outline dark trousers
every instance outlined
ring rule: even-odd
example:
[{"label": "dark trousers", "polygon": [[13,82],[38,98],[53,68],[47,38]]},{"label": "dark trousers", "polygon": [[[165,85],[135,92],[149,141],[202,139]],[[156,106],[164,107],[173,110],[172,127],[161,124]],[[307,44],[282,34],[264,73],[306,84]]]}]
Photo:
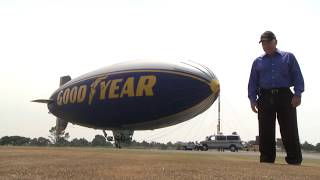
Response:
[{"label": "dark trousers", "polygon": [[286,162],[290,164],[300,164],[302,161],[301,146],[300,146],[297,122],[296,108],[292,108],[291,102],[293,95],[289,88],[275,90],[262,90],[259,96],[258,101],[258,109],[259,131],[259,142],[260,158],[260,162],[265,162],[274,163],[276,156],[275,127],[276,117],[278,120],[282,141],[287,154],[286,158]]}]

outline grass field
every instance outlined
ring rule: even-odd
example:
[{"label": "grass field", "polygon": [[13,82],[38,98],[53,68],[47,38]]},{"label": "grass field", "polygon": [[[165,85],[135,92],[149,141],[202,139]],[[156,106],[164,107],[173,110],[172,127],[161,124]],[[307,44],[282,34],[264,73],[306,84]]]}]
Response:
[{"label": "grass field", "polygon": [[241,152],[237,153],[211,151],[205,152],[183,151],[155,150],[143,150],[91,148],[51,148],[47,147],[43,148],[37,147],[0,147],[0,179],[78,179],[153,179],[199,179],[203,180],[210,179],[278,179],[286,179],[290,180],[297,179],[320,179],[320,158],[304,158],[303,164],[300,166],[287,165],[282,157],[278,158],[276,164],[262,164],[258,162],[258,154]]}]

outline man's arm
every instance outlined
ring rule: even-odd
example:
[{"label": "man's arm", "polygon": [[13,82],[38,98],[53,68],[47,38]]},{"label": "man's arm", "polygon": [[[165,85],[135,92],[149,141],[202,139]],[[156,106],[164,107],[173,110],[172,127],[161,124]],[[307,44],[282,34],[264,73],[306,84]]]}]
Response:
[{"label": "man's arm", "polygon": [[258,75],[255,66],[255,60],[252,65],[252,66],[249,79],[248,88],[248,97],[250,101],[252,111],[256,113],[258,112],[256,97],[257,99],[257,93],[258,85],[257,87]]},{"label": "man's arm", "polygon": [[303,91],[304,93],[304,79],[298,63],[294,55],[292,54],[291,53],[292,63],[291,70],[291,74],[294,86],[294,95],[292,99],[291,103],[294,108],[300,105],[301,103],[301,95]]},{"label": "man's arm", "polygon": [[304,92],[304,77],[303,79],[302,73],[299,66],[298,62],[293,54],[292,53],[290,57],[291,59],[291,77],[293,82],[294,88],[294,94],[297,96],[301,97],[302,92]]}]

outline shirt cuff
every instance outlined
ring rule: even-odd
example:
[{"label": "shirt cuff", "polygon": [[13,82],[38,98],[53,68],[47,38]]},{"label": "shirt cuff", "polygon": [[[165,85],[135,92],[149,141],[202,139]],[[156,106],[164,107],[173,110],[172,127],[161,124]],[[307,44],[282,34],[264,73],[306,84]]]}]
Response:
[{"label": "shirt cuff", "polygon": [[301,97],[302,92],[295,92],[294,95],[297,96]]},{"label": "shirt cuff", "polygon": [[257,102],[256,98],[249,98],[251,104],[252,103],[256,103]]}]

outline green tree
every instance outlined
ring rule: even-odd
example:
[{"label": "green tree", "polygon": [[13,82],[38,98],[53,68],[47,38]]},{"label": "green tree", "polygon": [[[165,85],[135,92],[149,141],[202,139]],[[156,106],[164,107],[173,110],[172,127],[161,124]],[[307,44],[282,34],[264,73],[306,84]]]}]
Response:
[{"label": "green tree", "polygon": [[40,137],[36,140],[38,140],[38,145],[41,146],[46,146],[50,144],[50,140],[46,138],[42,137]]},{"label": "green tree", "polygon": [[38,137],[40,138],[33,138],[30,143],[30,145],[39,146],[48,146],[50,144],[50,140],[43,137]]},{"label": "green tree", "polygon": [[320,143],[317,143],[315,147],[315,150],[318,152],[320,152]]},{"label": "green tree", "polygon": [[10,144],[10,140],[9,136],[5,136],[1,138],[0,141],[0,145],[9,145]]},{"label": "green tree", "polygon": [[29,138],[24,137],[20,136],[4,136],[6,137],[2,137],[0,141],[0,145],[12,145],[17,146],[28,145],[30,143],[31,139]]},{"label": "green tree", "polygon": [[92,146],[106,146],[107,145],[106,138],[104,136],[100,135],[95,135],[95,137],[92,141]]},{"label": "green tree", "polygon": [[145,148],[149,147],[151,145],[146,141],[142,141],[141,145]]},{"label": "green tree", "polygon": [[89,146],[90,145],[89,141],[88,141],[84,138],[79,138],[81,139],[74,138],[70,143],[71,146],[80,146],[78,147],[82,146],[80,147],[85,146]]},{"label": "green tree", "polygon": [[311,144],[309,144],[306,140],[303,145],[302,143],[302,149],[308,151],[314,151],[315,150],[315,146]]},{"label": "green tree", "polygon": [[49,131],[51,135],[51,136],[48,137],[50,138],[52,143],[55,145],[59,146],[63,146],[68,145],[69,141],[68,143],[69,136],[70,137],[69,133],[65,133],[65,131],[59,131],[55,128],[57,127],[56,126],[52,127]]}]

